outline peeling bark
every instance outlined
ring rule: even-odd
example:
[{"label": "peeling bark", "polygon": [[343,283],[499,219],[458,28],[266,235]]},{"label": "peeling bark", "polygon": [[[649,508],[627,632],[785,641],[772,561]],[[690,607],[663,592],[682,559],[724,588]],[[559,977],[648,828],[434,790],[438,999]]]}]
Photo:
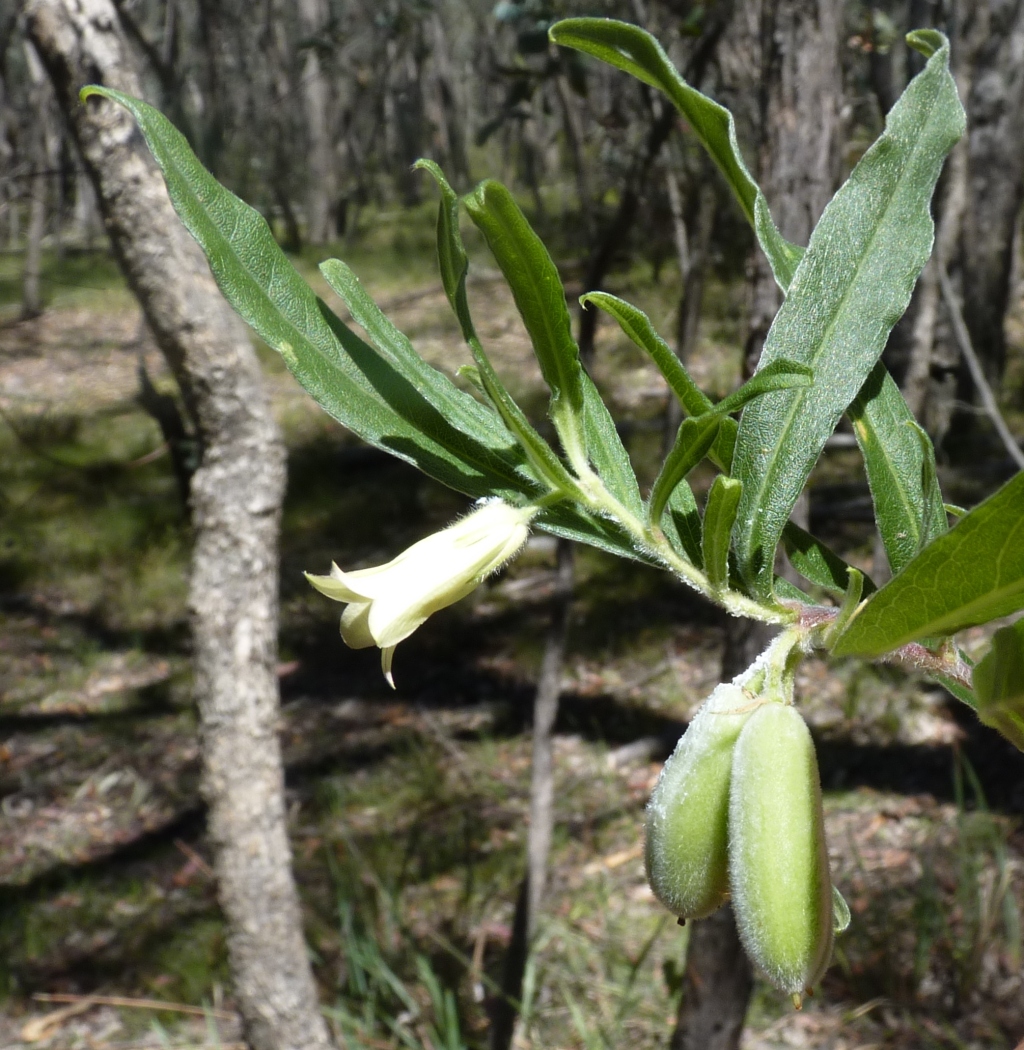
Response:
[{"label": "peeling bark", "polygon": [[299,904],[290,866],[277,721],[279,704],[275,673],[277,624],[277,539],[285,476],[284,451],[246,330],[219,295],[203,255],[174,215],[161,176],[128,112],[102,99],[80,104],[76,93],[83,84],[96,81],[138,95],[139,89],[111,0],[31,0],[26,9],[27,31],[46,68],[94,186],[116,256],[175,375],[203,446],[201,463],[192,480],[191,497],[195,541],[190,592],[196,696],[199,705],[203,752],[203,792],[209,807],[208,826],[215,853],[220,899],[227,921],[229,959],[247,1040],[255,1050],[315,1050],[329,1046],[303,939]]}]

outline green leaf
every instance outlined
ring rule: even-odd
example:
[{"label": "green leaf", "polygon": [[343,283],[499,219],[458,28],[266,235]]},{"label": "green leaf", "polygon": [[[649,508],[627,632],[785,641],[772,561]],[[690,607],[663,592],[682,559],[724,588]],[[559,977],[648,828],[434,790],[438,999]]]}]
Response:
[{"label": "green leaf", "polygon": [[[463,395],[458,402],[450,397],[451,384],[444,375],[427,364],[416,351],[409,340],[380,310],[363,288],[358,278],[346,263],[332,259],[321,264],[320,270],[328,284],[345,303],[354,321],[363,328],[382,357],[413,377],[419,390],[430,395],[431,403],[447,407],[452,414],[448,419],[464,430],[473,426],[477,402]],[[571,492],[579,490],[553,451],[532,427],[504,389],[489,362],[481,352],[473,354],[478,363],[480,381],[506,424],[519,440],[538,476],[548,481],[550,488]],[[479,351],[479,344],[474,336],[473,341]]]},{"label": "green leaf", "polygon": [[702,543],[704,570],[712,587],[718,589],[728,584],[728,560],[730,540],[743,487],[739,480],[719,474],[715,480],[708,494],[704,517]]},{"label": "green leaf", "polygon": [[1020,473],[926,548],[867,602],[835,646],[834,655],[876,657],[917,639],[942,636],[1024,609],[1024,473]]},{"label": "green leaf", "polygon": [[864,588],[865,575],[855,568],[850,568],[848,575],[848,586],[835,620],[825,633],[825,647],[830,647],[834,639],[840,635],[860,607]]},{"label": "green leaf", "polygon": [[934,451],[926,434],[924,442],[912,426],[915,421],[901,393],[882,362],[878,362],[847,412],[863,456],[874,506],[876,521],[893,574],[898,574],[924,546],[947,530],[946,516],[934,471]]},{"label": "green leaf", "polygon": [[459,200],[438,164],[428,159],[420,159],[413,166],[414,170],[425,170],[434,178],[441,195],[437,224],[437,247],[439,267],[445,293],[458,320],[465,340],[469,343],[476,334],[470,313],[466,288],[466,280],[468,269],[468,258],[464,249],[459,228]]},{"label": "green leaf", "polygon": [[702,538],[702,523],[699,509],[690,486],[685,482],[681,482],[673,491],[661,519],[662,530],[676,552],[684,556],[694,565],[699,568],[703,567]]},{"label": "green leaf", "polygon": [[557,23],[549,29],[550,39],[557,44],[579,50],[631,74],[643,82],[661,91],[672,101],[723,174],[756,234],[782,290],[788,287],[802,255],[802,249],[785,240],[774,225],[764,196],[747,169],[737,142],[734,121],[730,112],[686,83],[655,38],[639,27],[611,19],[591,18],[570,18]]},{"label": "green leaf", "polygon": [[943,687],[954,697],[973,709],[977,710],[977,699],[973,691],[967,688],[959,681],[949,676],[939,673],[928,671],[928,677]]},{"label": "green leaf", "polygon": [[[713,403],[696,385],[677,356],[657,332],[647,315],[637,307],[609,293],[594,291],[580,297],[581,306],[596,305],[612,316],[619,324],[623,332],[641,349],[647,352],[664,377],[670,389],[689,416],[699,416],[713,409]],[[737,426],[734,420],[724,419],[710,456],[722,470],[729,471]]]},{"label": "green leaf", "polygon": [[379,354],[348,329],[310,289],[280,250],[262,216],[224,188],[202,167],[183,136],[155,108],[109,88],[83,88],[83,96],[100,95],[126,107],[134,116],[164,174],[172,204],[207,256],[215,279],[229,303],[283,359],[301,384],[327,412],[368,442],[411,463],[442,482],[473,496],[497,495],[518,502],[539,488],[514,440],[495,415],[434,370],[408,359],[404,346],[394,344],[386,355]]},{"label": "green leaf", "polygon": [[589,375],[583,371],[581,383],[584,401],[583,428],[586,442],[594,468],[607,489],[622,505],[636,517],[640,517],[644,509],[638,482],[627,452],[610,413]]},{"label": "green leaf", "polygon": [[[938,534],[945,532],[948,528],[944,505],[940,507],[942,501],[937,476],[933,445],[927,432],[915,421],[908,421],[906,425],[910,428],[921,451],[921,490],[926,494],[921,525],[921,541],[919,549],[923,548],[936,530],[936,524]],[[926,497],[933,495],[932,500]]]},{"label": "green leaf", "polygon": [[817,380],[811,387],[773,392],[753,401],[742,414],[732,471],[744,484],[735,540],[738,570],[753,596],[766,601],[771,595],[774,552],[784,526],[810,472],[841,415],[859,391],[882,352],[889,332],[906,308],[913,286],[930,253],[934,233],[929,203],[945,155],[963,132],[964,116],[948,66],[948,45],[944,45],[913,80],[888,116],[886,128],[826,208],[766,340],[761,368],[782,357],[812,366]]},{"label": "green leaf", "polygon": [[784,577],[776,577],[775,582],[775,591],[777,598],[790,601],[795,601],[807,605],[812,605],[816,604],[809,595],[802,591],[796,586]]},{"label": "green leaf", "polygon": [[977,712],[982,722],[998,730],[1020,750],[1024,752],[1024,618],[994,633],[990,650],[973,670],[973,684],[977,699]]},{"label": "green leaf", "polygon": [[676,488],[705,456],[715,441],[722,417],[712,411],[701,416],[689,416],[680,425],[674,445],[667,457],[655,481],[650,494],[648,517],[652,524],[660,522],[666,505]]},{"label": "green leaf", "polygon": [[634,540],[613,520],[587,512],[577,504],[564,501],[543,508],[532,524],[553,535],[585,543],[624,558],[650,565],[661,565],[653,555],[648,555],[637,547]]},{"label": "green leaf", "polygon": [[813,384],[814,370],[803,364],[783,358],[779,358],[767,364],[738,389],[714,406],[715,413],[730,414],[738,411],[751,401],[764,394],[779,390],[796,389],[809,387]]},{"label": "green leaf", "polygon": [[464,201],[468,213],[483,234],[509,286],[530,338],[544,378],[551,391],[550,414],[570,462],[579,473],[585,469],[588,451],[583,431],[584,395],[584,376],[559,273],[544,245],[531,227],[509,191],[497,181],[485,180]]},{"label": "green leaf", "polygon": [[[785,550],[793,567],[806,579],[839,597],[844,597],[850,585],[850,566],[826,545],[790,520],[783,529],[782,539]],[[863,595],[870,594],[877,588],[865,574],[863,578]]]},{"label": "green leaf", "polygon": [[595,305],[606,312],[618,322],[623,332],[640,348],[646,351],[660,371],[674,394],[689,416],[698,416],[712,409],[713,403],[696,385],[675,353],[656,331],[648,316],[641,309],[607,292],[593,291],[580,296],[581,306]]},{"label": "green leaf", "polygon": [[536,473],[554,489],[572,496],[580,495],[578,487],[553,450],[532,425],[504,386],[486,354],[476,334],[469,307],[466,286],[468,259],[464,249],[459,228],[459,201],[439,166],[430,160],[419,160],[415,166],[429,172],[437,183],[441,194],[437,226],[438,261],[444,289],[474,358],[476,369],[472,377],[520,443]]}]

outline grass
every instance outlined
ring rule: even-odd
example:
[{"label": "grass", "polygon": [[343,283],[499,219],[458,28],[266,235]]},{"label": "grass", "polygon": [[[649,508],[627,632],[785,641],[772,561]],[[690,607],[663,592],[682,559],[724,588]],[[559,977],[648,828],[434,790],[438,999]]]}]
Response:
[{"label": "grass", "polygon": [[[60,309],[91,308],[100,300],[106,308],[122,309],[131,306],[133,301],[118,267],[110,253],[103,249],[94,250],[70,248],[59,255],[51,248],[43,252],[40,284],[43,301],[49,308]],[[23,254],[8,251],[0,254],[0,319],[17,314],[21,301],[22,270]]]}]

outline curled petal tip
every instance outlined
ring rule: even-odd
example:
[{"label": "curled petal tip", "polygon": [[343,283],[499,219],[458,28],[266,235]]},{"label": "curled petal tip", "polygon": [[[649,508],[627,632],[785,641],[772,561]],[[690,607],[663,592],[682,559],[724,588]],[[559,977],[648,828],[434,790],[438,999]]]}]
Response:
[{"label": "curled petal tip", "polygon": [[396,690],[396,686],[392,674],[392,662],[396,646],[388,646],[381,649],[381,658],[382,670],[387,681],[392,690]]}]

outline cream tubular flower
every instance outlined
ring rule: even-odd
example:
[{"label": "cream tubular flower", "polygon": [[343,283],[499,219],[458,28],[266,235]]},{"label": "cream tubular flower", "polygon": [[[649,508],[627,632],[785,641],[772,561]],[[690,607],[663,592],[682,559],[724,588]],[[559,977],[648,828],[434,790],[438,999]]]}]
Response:
[{"label": "cream tubular flower", "polygon": [[305,574],[309,582],[325,596],[348,604],[341,617],[340,629],[343,640],[350,648],[380,647],[382,651],[382,670],[394,689],[391,667],[395,647],[417,629],[431,614],[460,600],[522,549],[527,539],[529,522],[537,512],[537,507],[515,508],[495,498],[481,503],[466,517],[416,543],[387,564],[345,573],[333,563],[330,575]]}]

